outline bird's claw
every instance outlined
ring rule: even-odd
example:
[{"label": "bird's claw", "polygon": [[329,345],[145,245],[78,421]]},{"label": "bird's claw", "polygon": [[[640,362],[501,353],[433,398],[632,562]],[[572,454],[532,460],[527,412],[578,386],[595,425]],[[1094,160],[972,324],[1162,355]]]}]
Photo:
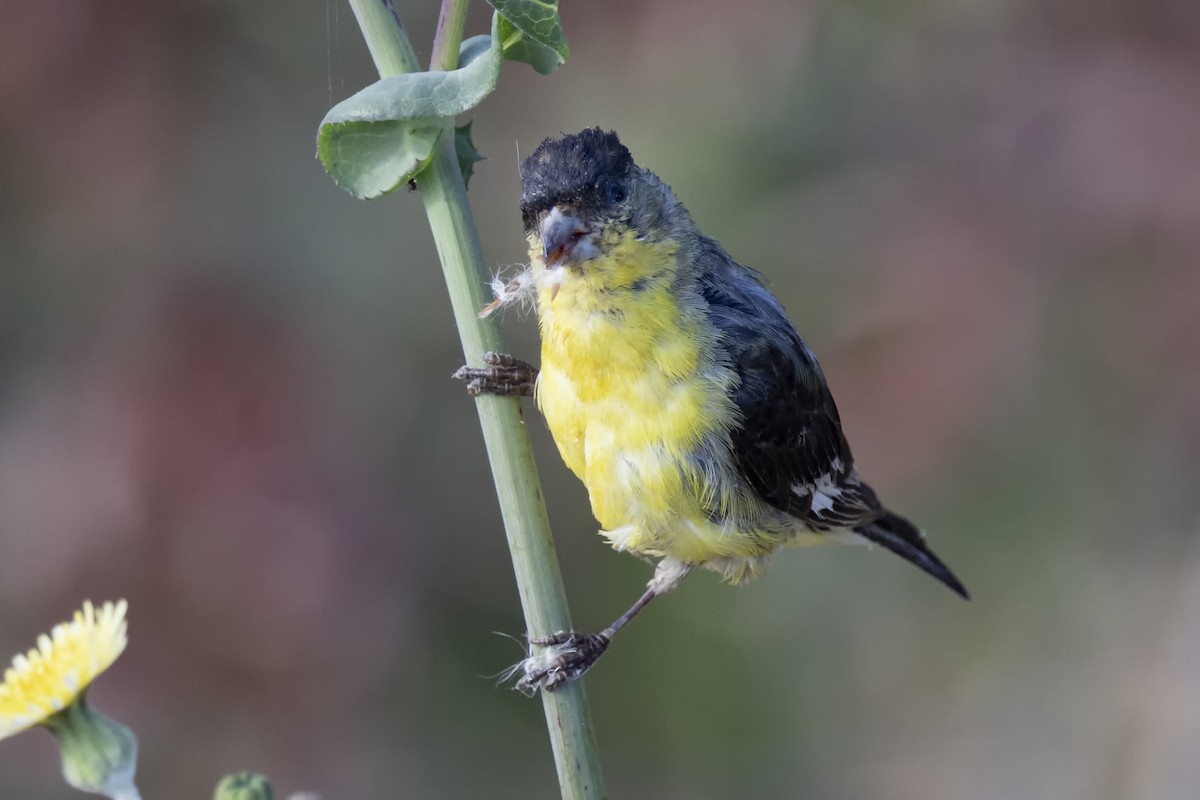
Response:
[{"label": "bird's claw", "polygon": [[508,396],[532,396],[538,371],[528,363],[506,354],[489,352],[484,354],[483,361],[486,366],[482,368],[460,367],[451,377],[455,379],[466,381],[468,395],[475,396],[484,393]]},{"label": "bird's claw", "polygon": [[568,631],[531,639],[530,644],[544,649],[537,653],[533,653],[519,665],[524,674],[516,683],[516,688],[523,693],[532,695],[538,688],[551,692],[560,685],[578,678],[591,668],[609,646],[611,639],[604,633],[584,634]]}]

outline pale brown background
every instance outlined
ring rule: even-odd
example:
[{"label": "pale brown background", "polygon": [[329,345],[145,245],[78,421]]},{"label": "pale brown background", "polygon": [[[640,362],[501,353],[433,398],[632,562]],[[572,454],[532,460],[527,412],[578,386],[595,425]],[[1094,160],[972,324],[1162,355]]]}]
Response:
[{"label": "pale brown background", "polygon": [[[1196,797],[1200,728],[1200,6],[1191,0],[1082,0],[627,2],[565,2],[572,61],[550,79],[514,64],[473,118],[483,162],[470,189],[490,265],[522,260],[516,161],[547,135],[595,124],[616,128],[638,158],[674,186],[704,230],[766,274],[825,365],[862,470],[892,505],[914,517],[976,596],[968,605],[889,554],[850,549],[786,553],[763,582],[734,591],[703,574],[639,620],[587,681],[613,798],[1103,799]],[[473,408],[450,375],[461,357],[419,196],[403,193],[367,205],[335,188],[314,158],[316,126],[327,108],[374,78],[349,7],[333,1],[93,2],[0,1],[0,649],[6,659],[85,599],[129,598],[131,648],[91,694],[95,702],[142,736],[141,782],[147,798],[206,798],[221,773],[248,767],[269,772],[282,794],[307,787],[335,800],[366,798],[553,797],[556,791],[540,706],[483,678],[517,659],[521,617]],[[650,568],[603,546],[578,485],[529,414],[576,622],[600,627],[636,595]],[[49,735],[37,731],[0,743],[0,798],[66,798]],[[422,57],[427,59],[436,6],[400,4]],[[515,351],[536,354],[532,321],[508,314]],[[477,4],[470,32],[486,31],[486,6]]]}]

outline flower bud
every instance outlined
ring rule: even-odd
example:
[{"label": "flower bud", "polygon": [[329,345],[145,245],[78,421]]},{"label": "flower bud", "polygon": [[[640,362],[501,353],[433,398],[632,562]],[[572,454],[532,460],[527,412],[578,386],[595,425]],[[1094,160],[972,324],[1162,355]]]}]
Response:
[{"label": "flower bud", "polygon": [[271,785],[265,776],[255,773],[243,772],[225,776],[218,784],[214,796],[214,800],[273,800],[273,791]]}]

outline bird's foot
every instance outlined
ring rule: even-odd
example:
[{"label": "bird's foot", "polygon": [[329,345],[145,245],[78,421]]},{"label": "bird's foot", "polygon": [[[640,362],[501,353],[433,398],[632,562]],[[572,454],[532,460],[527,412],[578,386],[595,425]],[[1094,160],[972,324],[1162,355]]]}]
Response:
[{"label": "bird's foot", "polygon": [[524,694],[531,695],[538,689],[552,691],[561,684],[577,679],[590,669],[607,649],[612,639],[606,633],[584,634],[568,631],[529,640],[530,644],[542,648],[519,664],[517,669],[524,674],[516,683],[516,688]]},{"label": "bird's foot", "polygon": [[455,379],[466,381],[468,395],[475,396],[484,393],[508,396],[532,396],[538,370],[529,364],[512,356],[488,351],[483,357],[485,367],[481,368],[461,367],[451,376]]}]

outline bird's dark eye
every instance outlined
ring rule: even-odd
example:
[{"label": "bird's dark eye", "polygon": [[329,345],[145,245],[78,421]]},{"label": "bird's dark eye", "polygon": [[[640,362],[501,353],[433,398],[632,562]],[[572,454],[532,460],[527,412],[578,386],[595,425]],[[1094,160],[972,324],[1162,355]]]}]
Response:
[{"label": "bird's dark eye", "polygon": [[613,203],[619,203],[625,200],[626,194],[624,187],[618,184],[610,184],[607,191],[609,199]]}]

